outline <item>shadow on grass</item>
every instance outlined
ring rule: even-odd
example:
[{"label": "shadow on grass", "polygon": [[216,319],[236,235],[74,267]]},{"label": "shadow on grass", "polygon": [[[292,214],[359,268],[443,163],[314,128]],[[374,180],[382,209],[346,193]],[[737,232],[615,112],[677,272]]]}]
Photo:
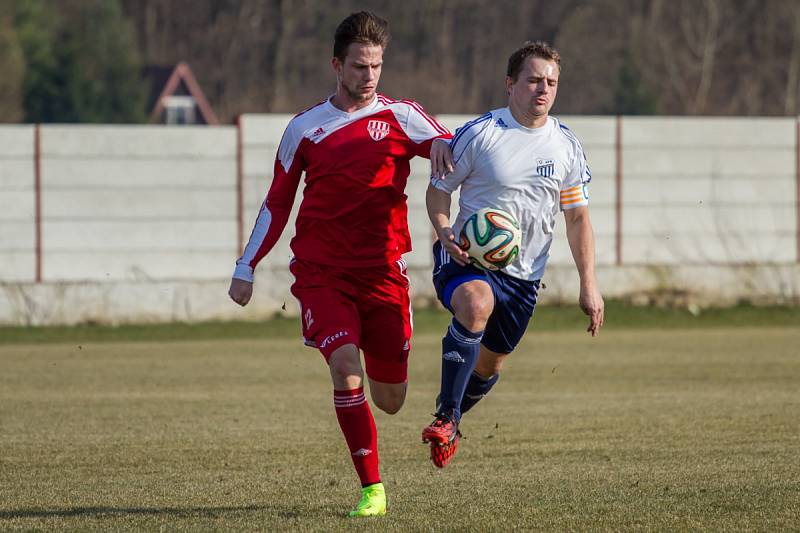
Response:
[{"label": "shadow on grass", "polygon": [[236,512],[271,511],[282,518],[294,518],[294,512],[290,510],[261,505],[249,505],[247,506],[197,507],[189,508],[153,507],[139,507],[121,508],[97,506],[65,508],[61,509],[34,509],[0,510],[0,519],[35,518],[66,517],[93,517],[139,515],[149,515],[179,517],[216,517],[227,513]]}]

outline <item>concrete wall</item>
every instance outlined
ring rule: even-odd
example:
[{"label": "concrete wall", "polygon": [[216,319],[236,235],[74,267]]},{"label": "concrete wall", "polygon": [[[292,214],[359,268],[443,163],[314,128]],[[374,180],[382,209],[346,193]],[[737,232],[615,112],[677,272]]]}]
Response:
[{"label": "concrete wall", "polygon": [[[227,283],[240,248],[239,231],[246,240],[272,178],[274,154],[290,115],[245,115],[237,127],[89,126],[44,126],[40,127],[41,282],[36,282],[35,133],[34,126],[0,126],[0,324],[33,324],[261,318],[286,306],[290,313],[297,307],[287,288],[292,280],[286,268],[291,254],[288,243],[293,233],[294,213],[280,242],[258,268],[255,300],[243,311],[226,299]],[[763,301],[800,301],[800,268],[798,264],[795,119],[666,118],[562,117],[583,142],[594,177],[590,189],[600,279],[605,294],[613,296],[671,292],[702,301],[730,302],[742,298]],[[407,257],[418,302],[432,299],[429,279],[431,232],[423,204],[429,171],[427,160],[415,159],[408,187],[413,252]],[[572,300],[576,295],[576,277],[562,222],[558,225],[543,300]],[[622,179],[620,241],[617,236],[616,176],[619,169]],[[453,130],[473,116],[442,116],[442,122]],[[243,211],[238,211],[237,174],[243,177]],[[617,137],[620,132],[621,168],[617,169]],[[294,212],[303,193],[299,190]]]},{"label": "concrete wall", "polygon": [[145,126],[51,126],[42,129],[43,279],[56,281],[115,280],[218,279],[226,275],[231,255],[235,254],[236,210],[236,145],[234,128],[156,128]]},{"label": "concrete wall", "polygon": [[796,120],[775,118],[740,119],[724,118],[625,118],[622,128],[624,190],[623,195],[623,257],[625,263],[671,265],[722,263],[787,263],[797,261],[796,169],[797,153],[795,134]]},{"label": "concrete wall", "polygon": [[34,130],[34,126],[2,126],[0,130],[0,282],[7,283],[34,280],[36,264],[35,251],[35,229]]}]

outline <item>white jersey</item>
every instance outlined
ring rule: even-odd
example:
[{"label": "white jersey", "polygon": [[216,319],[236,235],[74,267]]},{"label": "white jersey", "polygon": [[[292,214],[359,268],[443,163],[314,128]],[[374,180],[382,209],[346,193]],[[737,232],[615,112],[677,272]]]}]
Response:
[{"label": "white jersey", "polygon": [[530,280],[541,279],[549,256],[556,216],[559,211],[588,205],[588,186],[591,176],[581,144],[572,132],[554,117],[549,117],[545,126],[531,129],[520,125],[513,117],[508,107],[489,112],[459,128],[450,143],[455,163],[455,170],[442,179],[432,178],[432,186],[450,194],[460,186],[459,214],[453,227],[457,236],[468,217],[481,208],[492,207],[505,210],[516,216],[521,226],[522,235],[520,255],[503,271],[516,278]]}]

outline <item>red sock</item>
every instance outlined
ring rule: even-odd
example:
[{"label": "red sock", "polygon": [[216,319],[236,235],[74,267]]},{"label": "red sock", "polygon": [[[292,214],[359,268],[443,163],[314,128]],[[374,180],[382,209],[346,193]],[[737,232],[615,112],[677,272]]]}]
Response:
[{"label": "red sock", "polygon": [[380,482],[376,427],[371,411],[364,394],[363,387],[352,390],[334,390],[334,403],[338,421],[347,443],[353,463],[363,486]]}]

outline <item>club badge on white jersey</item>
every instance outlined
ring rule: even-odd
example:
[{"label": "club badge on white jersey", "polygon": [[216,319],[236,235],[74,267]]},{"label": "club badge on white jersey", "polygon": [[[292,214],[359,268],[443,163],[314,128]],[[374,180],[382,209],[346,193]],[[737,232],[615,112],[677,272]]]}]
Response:
[{"label": "club badge on white jersey", "polygon": [[544,177],[549,177],[553,175],[555,171],[555,161],[552,159],[537,159],[536,171],[539,176]]}]

